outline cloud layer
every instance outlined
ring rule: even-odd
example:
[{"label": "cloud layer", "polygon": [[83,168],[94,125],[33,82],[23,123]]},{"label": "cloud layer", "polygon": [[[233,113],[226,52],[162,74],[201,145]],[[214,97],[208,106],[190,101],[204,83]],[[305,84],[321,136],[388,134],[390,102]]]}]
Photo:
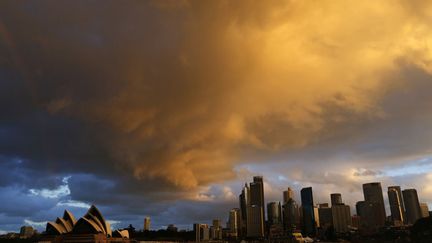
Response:
[{"label": "cloud layer", "polygon": [[[422,1],[392,1],[368,2],[324,1],[317,3],[301,1],[211,1],[159,1],[118,3],[93,1],[85,4],[47,1],[40,4],[0,2],[0,151],[2,167],[12,172],[0,177],[3,198],[16,192],[18,198],[35,197],[32,210],[47,199],[50,206],[27,222],[45,221],[63,206],[96,203],[106,208],[113,220],[140,222],[135,215],[152,215],[161,220],[173,217],[179,225],[216,217],[237,204],[235,197],[241,184],[256,172],[267,177],[269,199],[277,199],[276,194],[289,185],[314,185],[323,192],[338,190],[350,195],[350,202],[362,199],[358,191],[362,182],[374,180],[424,188],[419,182],[410,183],[411,175],[394,175],[386,172],[409,165],[416,166],[422,158],[427,165],[431,154],[432,112],[432,49],[432,6]],[[18,222],[23,215],[12,205],[1,212],[0,229],[15,217]],[[432,200],[432,192],[425,189],[424,198]],[[209,213],[216,203],[221,211]],[[428,170],[421,175],[429,179]]]}]

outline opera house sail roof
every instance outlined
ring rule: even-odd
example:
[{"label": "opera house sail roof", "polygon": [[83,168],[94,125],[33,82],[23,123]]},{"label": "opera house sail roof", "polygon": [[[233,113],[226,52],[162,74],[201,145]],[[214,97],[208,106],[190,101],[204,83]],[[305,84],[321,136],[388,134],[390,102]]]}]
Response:
[{"label": "opera house sail roof", "polygon": [[127,230],[117,230],[113,233],[110,225],[105,219],[101,213],[96,206],[92,205],[84,216],[77,221],[71,212],[65,210],[62,218],[58,218],[53,222],[48,222],[46,226],[46,235],[69,235],[92,234],[99,234],[103,235],[107,237],[112,237],[129,238],[129,234]]}]

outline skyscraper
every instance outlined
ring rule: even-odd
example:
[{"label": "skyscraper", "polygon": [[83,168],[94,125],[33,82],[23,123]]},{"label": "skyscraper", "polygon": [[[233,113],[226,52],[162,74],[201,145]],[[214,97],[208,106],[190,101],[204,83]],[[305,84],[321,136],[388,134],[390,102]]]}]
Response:
[{"label": "skyscraper", "polygon": [[290,199],[294,199],[294,194],[293,190],[289,187],[288,188],[286,191],[283,191],[283,205],[285,205],[289,200]]},{"label": "skyscraper", "polygon": [[247,214],[248,206],[250,202],[250,191],[249,187],[246,182],[245,185],[242,190],[242,192],[239,196],[240,212],[240,219],[239,232],[239,236],[246,236],[247,224]]},{"label": "skyscraper", "polygon": [[342,198],[340,193],[336,193],[338,194],[331,194],[332,204],[332,220],[335,231],[340,233],[344,233],[348,231],[348,226],[352,225],[352,221],[350,207],[342,202]]},{"label": "skyscraper", "polygon": [[334,224],[333,223],[332,209],[328,207],[328,203],[324,203],[326,204],[320,204],[318,210],[320,226],[324,231]]},{"label": "skyscraper", "polygon": [[404,203],[406,211],[406,215],[407,223],[410,224],[414,224],[420,217],[421,219],[421,211],[417,193],[418,192],[414,189],[407,189],[402,191]]},{"label": "skyscraper", "polygon": [[384,204],[384,200],[382,190],[381,183],[377,182],[372,182],[374,183],[369,183],[363,184],[363,191],[365,200],[368,204],[370,207],[374,207],[373,212],[375,212],[374,215],[373,222],[370,222],[377,227],[383,226],[385,225],[386,215]]},{"label": "skyscraper", "polygon": [[264,237],[264,219],[265,215],[264,206],[264,185],[262,176],[254,176],[253,180],[254,181],[250,183],[249,188],[250,193],[249,196],[250,201],[249,201],[247,213],[247,236],[250,237],[260,238]]},{"label": "skyscraper", "polygon": [[149,231],[150,229],[150,217],[145,217],[144,220],[144,231]]},{"label": "skyscraper", "polygon": [[233,237],[238,237],[239,225],[240,220],[239,216],[240,212],[240,209],[236,208],[234,208],[230,210],[229,214],[229,218],[227,223],[227,227],[229,230],[230,236]]},{"label": "skyscraper", "polygon": [[282,220],[281,219],[281,206],[280,202],[271,202],[267,204],[267,211],[268,221],[270,225],[277,224],[281,224]]},{"label": "skyscraper", "polygon": [[393,224],[394,225],[398,226],[403,224],[405,220],[405,213],[403,207],[402,198],[402,194],[399,186],[392,186],[388,188],[388,195],[391,213],[391,216]]},{"label": "skyscraper", "polygon": [[331,203],[332,207],[334,205],[342,204],[342,200],[341,195],[340,193],[333,193],[331,194],[330,195],[331,199]]},{"label": "skyscraper", "polygon": [[247,237],[252,238],[263,238],[264,236],[264,226],[263,217],[264,219],[262,207],[258,205],[250,205],[248,206],[247,229]]},{"label": "skyscraper", "polygon": [[264,206],[265,208],[264,197],[264,188],[263,177],[261,176],[255,176],[253,177],[253,181],[254,182],[250,183],[250,189],[251,193],[250,195],[251,205],[256,205],[260,206],[263,210],[263,215],[265,215]]},{"label": "skyscraper", "polygon": [[314,235],[315,233],[315,228],[314,209],[313,198],[312,187],[308,187],[306,188],[302,188],[301,191],[302,213],[303,211],[303,227],[304,225],[303,231],[305,235]]},{"label": "skyscraper", "polygon": [[264,212],[265,214],[264,205],[264,187],[263,178],[260,176],[254,176],[253,181],[249,185],[249,187],[246,183],[240,195],[239,199],[242,223],[241,230],[241,235],[253,238],[260,238],[264,237]]},{"label": "skyscraper", "polygon": [[298,229],[300,225],[300,220],[299,209],[297,204],[294,199],[290,198],[287,203],[286,202],[283,206],[283,222],[285,231],[290,232],[295,229]]},{"label": "skyscraper", "polygon": [[429,210],[428,205],[427,203],[420,203],[421,215],[423,218],[431,216],[429,214]]},{"label": "skyscraper", "polygon": [[209,241],[210,237],[210,232],[209,228],[207,224],[194,224],[195,242],[208,241]]}]

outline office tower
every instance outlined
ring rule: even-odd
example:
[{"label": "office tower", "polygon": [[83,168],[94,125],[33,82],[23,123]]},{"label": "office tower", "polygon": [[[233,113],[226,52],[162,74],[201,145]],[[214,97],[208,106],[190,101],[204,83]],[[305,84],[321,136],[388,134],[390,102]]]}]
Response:
[{"label": "office tower", "polygon": [[209,228],[207,224],[194,224],[195,242],[208,241],[210,240],[210,233]]},{"label": "office tower", "polygon": [[246,182],[245,185],[242,190],[242,192],[239,196],[240,210],[240,222],[241,222],[239,226],[240,227],[239,234],[241,236],[246,236],[247,224],[247,209],[250,202],[250,190]]},{"label": "office tower", "polygon": [[213,219],[213,226],[218,228],[222,226],[221,224],[221,220],[217,219]]},{"label": "office tower", "polygon": [[379,203],[366,201],[360,201],[356,203],[356,207],[357,215],[360,216],[360,227],[361,229],[370,230],[377,230],[378,228],[383,226],[382,223],[381,218],[382,220],[381,213],[382,213],[381,208]]},{"label": "office tower", "polygon": [[421,215],[422,218],[429,217],[429,211],[428,204],[426,203],[420,203]]},{"label": "office tower", "polygon": [[149,231],[150,229],[150,217],[145,217],[144,220],[144,231]]},{"label": "office tower", "polygon": [[263,217],[264,219],[262,207],[258,205],[250,205],[248,206],[247,215],[248,215],[247,220],[247,237],[252,238],[263,238],[264,236],[264,228]]},{"label": "office tower", "polygon": [[315,228],[314,209],[312,187],[308,187],[306,188],[302,188],[301,191],[302,212],[303,214],[303,231],[305,235],[311,236],[315,235]]},{"label": "office tower", "polygon": [[277,224],[281,224],[281,206],[280,202],[271,202],[267,204],[267,211],[268,221],[270,225]]},{"label": "office tower", "polygon": [[238,235],[239,225],[240,213],[240,209],[236,208],[234,208],[230,210],[229,214],[229,218],[227,223],[227,227],[229,230],[230,236],[233,237],[237,237]]},{"label": "office tower", "polygon": [[414,189],[407,189],[402,191],[404,203],[406,211],[406,219],[407,224],[414,224],[420,217],[421,219],[421,211],[417,193],[418,192]]},{"label": "office tower", "polygon": [[397,191],[398,196],[400,200],[400,205],[402,213],[402,218],[405,220],[406,219],[405,210],[406,212],[404,204],[403,197],[402,193],[401,188],[400,186],[390,186],[389,185],[388,190],[393,189]]},{"label": "office tower", "polygon": [[342,204],[338,204],[332,205],[331,209],[332,211],[332,219],[333,225],[335,232],[342,233],[348,232],[348,227],[352,225],[352,219],[351,217],[350,206]]},{"label": "office tower", "polygon": [[260,206],[263,210],[263,215],[265,215],[264,208],[265,207],[264,200],[264,188],[263,177],[261,176],[255,176],[253,177],[253,181],[254,182],[250,183],[250,204],[252,205],[256,205]]},{"label": "office tower", "polygon": [[210,228],[210,238],[214,240],[221,240],[222,238],[222,229],[221,220],[217,219],[214,219],[211,227]]},{"label": "office tower", "polygon": [[352,226],[355,228],[359,229],[360,227],[360,225],[361,217],[357,215],[353,215],[352,218]]},{"label": "office tower", "polygon": [[342,200],[341,195],[340,193],[332,193],[334,194],[330,194],[331,198],[331,205],[334,206],[332,205],[342,204]]},{"label": "office tower", "polygon": [[283,222],[285,231],[290,232],[294,230],[299,229],[300,224],[300,220],[299,209],[297,204],[294,199],[289,199],[288,202],[283,205]]},{"label": "office tower", "polygon": [[402,226],[405,220],[405,213],[403,209],[402,202],[402,195],[400,189],[400,187],[392,186],[393,187],[388,187],[388,195],[392,221],[394,226]]},{"label": "office tower", "polygon": [[294,192],[289,186],[288,189],[285,191],[283,191],[283,205],[285,205],[289,200],[290,199],[294,199]]},{"label": "office tower", "polygon": [[314,220],[315,228],[321,227],[320,226],[319,210],[319,206],[315,206],[313,207],[314,213]]},{"label": "office tower", "polygon": [[265,213],[264,208],[264,189],[263,178],[260,176],[254,176],[253,181],[249,185],[249,198],[247,214],[247,227],[246,231],[248,237],[253,237],[260,238],[264,237],[264,217]]},{"label": "office tower", "polygon": [[332,209],[328,207],[328,203],[323,203],[325,204],[319,204],[318,212],[319,218],[320,227],[325,230],[329,227],[333,225],[333,222]]},{"label": "office tower", "polygon": [[372,211],[374,212],[374,216],[371,220],[372,225],[375,225],[376,227],[380,227],[385,225],[386,215],[382,190],[381,183],[377,182],[372,182],[374,183],[369,183],[363,184],[363,188],[364,198],[366,202],[367,202],[369,207],[373,207]]}]

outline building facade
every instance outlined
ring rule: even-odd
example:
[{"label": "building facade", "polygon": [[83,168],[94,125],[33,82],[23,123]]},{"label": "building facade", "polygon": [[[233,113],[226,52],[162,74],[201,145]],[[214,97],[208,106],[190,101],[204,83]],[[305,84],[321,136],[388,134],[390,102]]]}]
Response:
[{"label": "building facade", "polygon": [[303,233],[308,236],[312,236],[315,235],[316,231],[315,226],[314,207],[313,198],[312,187],[308,187],[306,188],[302,188],[301,191],[302,212],[303,216]]},{"label": "building facade", "polygon": [[406,212],[407,224],[414,224],[420,217],[421,219],[421,212],[420,205],[417,193],[418,192],[414,189],[407,189],[402,191]]}]

